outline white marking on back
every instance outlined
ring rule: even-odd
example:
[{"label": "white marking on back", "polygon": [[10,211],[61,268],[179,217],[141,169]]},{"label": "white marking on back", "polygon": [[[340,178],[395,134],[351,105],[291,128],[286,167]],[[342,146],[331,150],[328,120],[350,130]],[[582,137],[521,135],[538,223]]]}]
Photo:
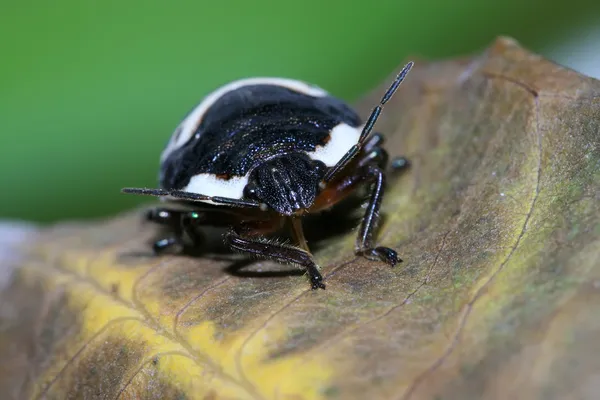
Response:
[{"label": "white marking on back", "polygon": [[311,159],[322,161],[326,166],[331,167],[335,165],[346,153],[353,145],[357,144],[362,130],[363,126],[356,127],[356,128],[344,123],[340,123],[331,130],[330,135],[330,140],[323,146],[319,146],[312,152],[307,153]]},{"label": "white marking on back", "polygon": [[[244,189],[248,182],[249,174],[241,177],[233,177],[228,180],[218,178],[213,174],[203,173],[194,176],[191,178],[189,183],[182,190],[186,192],[201,194],[209,196],[214,196],[225,197],[235,199],[242,199]],[[208,203],[215,204],[211,201],[202,201]]]},{"label": "white marking on back", "polygon": [[[215,174],[203,173],[193,176],[187,186],[181,189],[182,191],[210,196],[214,196],[225,197],[233,199],[242,199],[244,192],[244,188],[249,183],[250,170],[245,176],[237,177],[233,177],[228,180],[218,178]],[[353,127],[344,123],[340,123],[331,130],[330,135],[330,139],[325,146],[319,146],[312,152],[307,153],[311,159],[322,161],[326,166],[331,167],[335,165],[358,140],[363,126]],[[216,204],[209,200],[201,201],[212,204]]]},{"label": "white marking on back", "polygon": [[209,108],[225,94],[246,86],[257,85],[273,85],[287,88],[294,91],[313,97],[325,97],[329,93],[317,86],[313,86],[301,81],[285,78],[263,77],[256,77],[233,81],[219,88],[208,95],[197,105],[179,125],[175,130],[169,142],[163,151],[160,159],[162,163],[174,150],[179,148],[189,141],[201,122],[204,115]]}]

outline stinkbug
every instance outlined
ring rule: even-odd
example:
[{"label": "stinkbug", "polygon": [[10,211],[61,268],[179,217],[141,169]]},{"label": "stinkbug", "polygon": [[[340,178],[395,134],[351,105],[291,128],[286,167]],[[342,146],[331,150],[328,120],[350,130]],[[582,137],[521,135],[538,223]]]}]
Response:
[{"label": "stinkbug", "polygon": [[[184,234],[198,244],[200,236],[196,228],[201,225],[226,226],[225,242],[233,250],[279,262],[299,265],[306,269],[313,289],[326,287],[305,239],[301,219],[306,215],[329,209],[364,184],[370,185],[370,195],[356,241],[355,253],[371,260],[380,260],[392,266],[401,261],[394,249],[376,246],[373,235],[383,195],[388,154],[382,146],[384,137],[372,130],[383,109],[413,66],[412,61],[403,68],[365,122],[345,103],[320,88],[300,81],[280,78],[253,78],[234,81],[212,92],[186,116],[174,132],[160,158],[159,188],[124,188],[123,193],[156,196],[167,202],[175,202],[192,208],[184,210],[166,207],[155,208],[146,213],[149,220],[172,227],[172,234],[155,242],[154,249],[157,253],[182,242]],[[271,234],[283,227],[288,222],[296,246],[265,240],[264,235]],[[397,162],[396,166],[406,167],[407,162]]]}]

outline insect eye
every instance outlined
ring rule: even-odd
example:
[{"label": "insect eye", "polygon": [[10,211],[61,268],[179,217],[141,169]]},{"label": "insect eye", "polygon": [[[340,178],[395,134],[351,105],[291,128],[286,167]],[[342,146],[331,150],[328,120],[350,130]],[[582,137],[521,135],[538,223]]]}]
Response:
[{"label": "insect eye", "polygon": [[245,197],[251,198],[255,198],[257,192],[256,189],[255,185],[251,184],[250,184],[245,187],[244,192]]},{"label": "insect eye", "polygon": [[327,168],[324,163],[320,161],[316,161],[313,165],[314,165],[314,169],[316,173],[320,175],[325,173],[325,172]]}]

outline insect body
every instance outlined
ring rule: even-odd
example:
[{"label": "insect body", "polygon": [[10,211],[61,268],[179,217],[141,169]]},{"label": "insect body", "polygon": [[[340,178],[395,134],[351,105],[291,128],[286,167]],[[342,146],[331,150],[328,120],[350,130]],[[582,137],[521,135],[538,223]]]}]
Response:
[{"label": "insect body", "polygon": [[[356,254],[374,260],[381,260],[392,266],[400,261],[395,250],[374,246],[373,233],[384,190],[385,178],[384,170],[388,157],[382,146],[383,136],[372,131],[385,103],[390,99],[413,65],[412,61],[404,67],[364,124],[348,105],[319,88],[299,81],[279,78],[254,78],[235,81],[213,92],[188,114],[176,129],[161,156],[160,189],[126,188],[122,192],[160,197],[166,201],[191,206],[191,212],[164,207],[153,209],[148,214],[149,220],[173,227],[173,235],[155,242],[154,249],[158,252],[181,242],[184,233],[196,241],[200,240],[195,227],[202,225],[229,226],[229,230],[225,237],[227,245],[237,251],[280,262],[299,265],[306,269],[313,289],[325,287],[323,279],[306,243],[301,223],[302,216],[330,208],[364,184],[371,184],[370,198],[359,231],[355,248]],[[297,246],[265,241],[262,236],[281,229],[288,222]]]}]

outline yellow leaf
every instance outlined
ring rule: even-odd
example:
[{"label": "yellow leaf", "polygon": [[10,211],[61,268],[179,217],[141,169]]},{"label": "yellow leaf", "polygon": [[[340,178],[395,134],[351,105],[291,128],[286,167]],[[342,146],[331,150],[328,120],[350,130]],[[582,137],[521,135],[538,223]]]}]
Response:
[{"label": "yellow leaf", "polygon": [[[479,57],[435,63],[418,62],[376,127],[387,135],[387,149],[394,155],[406,155],[414,165],[409,172],[388,182],[378,243],[396,248],[405,262],[394,268],[353,256],[354,226],[361,210],[335,212],[315,218],[308,236],[327,281],[327,290],[311,291],[305,277],[273,262],[252,261],[247,266],[217,245],[201,256],[151,256],[149,242],[159,234],[153,225],[143,224],[138,210],[101,222],[61,225],[46,229],[31,241],[9,287],[0,294],[0,391],[6,398],[233,399],[416,399],[597,398],[600,367],[600,115],[600,83],[530,54],[508,39],[500,39]],[[382,93],[381,87],[361,103],[364,116]]]}]

